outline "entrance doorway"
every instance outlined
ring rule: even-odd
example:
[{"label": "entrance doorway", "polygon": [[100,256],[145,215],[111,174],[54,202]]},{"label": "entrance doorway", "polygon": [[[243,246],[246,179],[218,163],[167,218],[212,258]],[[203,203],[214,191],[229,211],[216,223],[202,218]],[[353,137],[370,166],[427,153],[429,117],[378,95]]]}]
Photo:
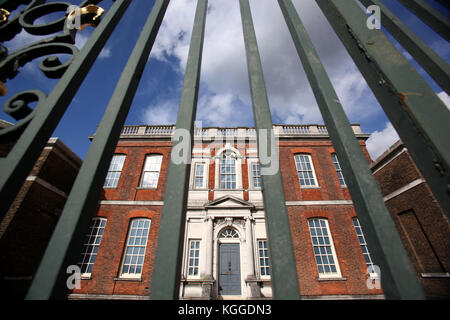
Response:
[{"label": "entrance doorway", "polygon": [[240,243],[223,243],[219,245],[219,295],[241,295],[241,279],[240,256]]}]

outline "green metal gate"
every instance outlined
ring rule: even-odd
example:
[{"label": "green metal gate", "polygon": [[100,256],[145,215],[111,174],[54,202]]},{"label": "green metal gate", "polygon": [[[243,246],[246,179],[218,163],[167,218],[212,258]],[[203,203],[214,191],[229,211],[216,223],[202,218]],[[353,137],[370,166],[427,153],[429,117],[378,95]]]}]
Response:
[{"label": "green metal gate", "polygon": [[[82,21],[98,26],[80,53],[74,46],[76,29],[67,28],[65,15],[56,22],[38,26],[33,24],[36,19],[50,13],[64,10],[70,3],[48,3],[44,0],[1,0],[0,5],[0,42],[10,40],[23,29],[32,34],[46,35],[61,31],[57,35],[9,54],[0,46],[0,83],[2,91],[24,63],[54,53],[68,53],[74,55],[68,63],[62,64],[50,57],[43,60],[41,67],[48,77],[61,79],[49,95],[37,90],[29,90],[17,94],[5,104],[4,109],[19,121],[16,125],[0,132],[1,142],[19,138],[7,156],[0,159],[0,219],[4,216],[28,174],[67,108],[108,38],[132,0],[116,0],[100,22],[94,6],[102,0],[81,2]],[[361,72],[423,174],[445,213],[449,215],[450,153],[448,139],[450,135],[450,112],[424,80],[379,29],[368,29],[367,16],[355,0],[315,0]],[[277,0],[312,88],[339,159],[361,224],[366,234],[370,250],[383,272],[381,280],[384,293],[388,299],[425,299],[424,294],[395,228],[337,95],[291,0]],[[163,18],[170,0],[156,0],[114,91],[28,293],[27,299],[66,298],[66,267],[76,263],[84,234],[95,211],[110,160]],[[178,299],[178,294],[190,163],[177,164],[171,161],[169,170],[151,289],[150,299]],[[299,287],[280,171],[272,175],[261,174],[272,267],[274,299],[300,299]],[[262,140],[271,142],[272,122],[249,0],[239,0],[245,44],[254,118],[259,147]],[[208,0],[198,0],[176,127],[190,133],[192,147]],[[376,5],[381,9],[381,23],[449,94],[449,66],[413,33],[378,0],[359,0],[365,6]],[[449,39],[449,20],[422,0],[399,1],[443,37]],[[9,20],[8,12],[25,3],[27,8]],[[33,111],[28,105],[33,102],[38,102]],[[174,139],[174,146],[184,141]]]}]

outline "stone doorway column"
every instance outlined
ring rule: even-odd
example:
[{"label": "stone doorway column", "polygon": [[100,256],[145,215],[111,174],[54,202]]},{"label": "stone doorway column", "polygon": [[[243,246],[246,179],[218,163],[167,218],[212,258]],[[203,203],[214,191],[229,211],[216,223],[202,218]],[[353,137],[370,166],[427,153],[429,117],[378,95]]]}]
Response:
[{"label": "stone doorway column", "polygon": [[202,298],[207,298],[211,299],[213,294],[213,283],[214,285],[213,270],[213,239],[214,217],[206,217],[205,220],[207,227],[205,241],[205,256],[204,267],[205,273],[202,279]]},{"label": "stone doorway column", "polygon": [[246,280],[248,290],[247,294],[248,298],[257,298],[261,297],[261,292],[256,275],[255,270],[255,260],[253,242],[253,218],[249,216],[246,218],[245,227],[245,231],[246,233],[245,238],[247,251],[246,254],[248,258],[248,274]]}]

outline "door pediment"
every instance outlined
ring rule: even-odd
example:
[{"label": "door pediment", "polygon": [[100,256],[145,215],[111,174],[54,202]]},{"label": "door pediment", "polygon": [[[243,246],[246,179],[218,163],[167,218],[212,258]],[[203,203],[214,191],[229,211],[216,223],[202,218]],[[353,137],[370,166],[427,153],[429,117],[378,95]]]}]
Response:
[{"label": "door pediment", "polygon": [[246,208],[250,209],[254,209],[255,206],[251,203],[247,201],[231,196],[228,195],[217,199],[210,202],[205,205],[205,209],[223,209],[225,208],[230,209],[234,208],[238,209]]}]

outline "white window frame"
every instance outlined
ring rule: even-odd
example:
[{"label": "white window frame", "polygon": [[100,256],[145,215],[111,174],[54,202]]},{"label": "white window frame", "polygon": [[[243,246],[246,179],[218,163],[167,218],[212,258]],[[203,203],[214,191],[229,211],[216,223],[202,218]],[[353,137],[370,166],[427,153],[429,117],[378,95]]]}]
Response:
[{"label": "white window frame", "polygon": [[94,265],[102,239],[106,225],[108,219],[99,217],[92,218],[88,233],[86,234],[83,248],[80,256],[78,265],[81,270],[81,278],[90,278],[92,273],[92,269]]},{"label": "white window frame", "polygon": [[[315,172],[314,166],[311,155],[309,154],[303,153],[299,153],[294,155],[294,159],[300,186],[300,188],[317,188],[319,187],[317,178]],[[308,184],[310,185],[306,184],[302,185],[301,180],[305,180],[304,174],[310,172],[311,172],[312,177],[308,175],[307,179],[308,179],[309,183],[312,178],[313,182],[314,183]],[[298,161],[301,157],[305,157],[308,161],[307,163],[305,162]],[[300,171],[302,174],[302,178],[300,176]],[[307,168],[308,164],[311,168]],[[300,167],[301,170],[299,170],[299,165]],[[304,167],[305,165],[306,167],[305,169]]]},{"label": "white window frame", "polygon": [[[255,189],[261,189],[262,184],[261,173],[260,163],[255,161],[250,163],[251,179],[251,184],[254,190]],[[257,171],[259,175],[255,175],[255,171],[254,168],[256,165],[258,169]],[[255,179],[259,179],[259,185],[256,185],[255,183]]]},{"label": "white window frame", "polygon": [[253,168],[254,165],[258,165],[259,166],[259,170],[260,176],[259,174],[260,183],[262,186],[261,171],[260,164],[258,159],[256,158],[248,158],[247,161],[248,182],[249,191],[250,190],[260,190],[263,188],[256,186],[255,185],[254,181],[255,183],[254,177],[255,179]]},{"label": "white window frame", "polygon": [[[122,261],[119,276],[121,278],[136,279],[140,279],[142,275],[144,264],[146,250],[151,224],[151,219],[147,218],[135,218],[130,220],[129,229],[126,244],[124,249]],[[140,272],[135,271],[140,267]],[[130,272],[133,266],[134,271]],[[149,225],[146,227],[146,222]]]},{"label": "white window frame", "polygon": [[[328,219],[324,218],[311,218],[307,220],[310,233],[312,248],[313,246],[313,252],[314,258],[319,276],[320,279],[333,278],[341,278],[341,273],[332,237],[331,233],[329,228]],[[325,269],[327,266],[331,269],[328,273]],[[330,263],[329,259],[331,256],[333,260],[333,263]],[[332,266],[335,266],[336,271],[332,271]],[[320,257],[321,264],[318,263],[318,257]],[[311,226],[311,222],[313,222],[314,226]],[[318,227],[316,221],[317,221],[319,225]],[[320,228],[320,234],[318,231]],[[326,234],[323,234],[325,230]],[[324,256],[327,259],[323,259]]]},{"label": "white window frame", "polygon": [[240,237],[239,233],[233,228],[224,228],[219,234],[219,239],[222,240],[227,239],[225,240],[235,239],[239,239]]},{"label": "white window frame", "polygon": [[258,260],[258,268],[260,275],[262,279],[271,277],[270,259],[269,252],[268,243],[267,239],[259,239],[257,240]]},{"label": "white window frame", "polygon": [[192,278],[199,277],[200,273],[200,260],[201,240],[199,239],[190,239],[188,243],[189,245],[188,249],[187,266],[187,272],[186,270],[187,277]]},{"label": "white window frame", "polygon": [[342,187],[346,187],[346,184],[345,179],[343,174],[342,169],[340,165],[339,160],[337,157],[336,153],[332,153],[331,155],[332,161],[334,165],[338,178],[339,183],[341,186]]},{"label": "white window frame", "polygon": [[118,184],[126,157],[126,155],[122,154],[115,154],[112,158],[110,164],[104,183],[104,188],[117,188]]},{"label": "white window frame", "polygon": [[[203,160],[197,160],[193,159],[191,173],[191,189],[196,190],[202,190],[207,189],[208,185],[209,165],[207,161]],[[196,186],[196,178],[200,176],[197,175],[197,167],[201,165],[203,168],[202,182],[201,186]]]},{"label": "white window frame", "polygon": [[[162,164],[163,156],[160,154],[147,154],[145,158],[144,165],[142,171],[141,179],[140,188],[145,189],[157,189],[159,182],[159,178]],[[152,173],[157,175],[157,178],[152,181],[157,181],[152,184],[143,184],[145,183],[145,179],[146,173]],[[149,159],[159,159],[158,169],[152,168],[147,168],[147,162],[151,160]]]},{"label": "white window frame", "polygon": [[[237,154],[232,151],[228,150],[224,152],[223,153],[219,162],[220,162],[219,169],[219,189],[224,190],[234,190],[238,189],[238,174],[237,165],[238,167]],[[226,173],[228,172],[222,172],[222,171],[224,167],[224,161],[229,157],[233,158],[234,162],[234,172]],[[222,181],[222,177],[234,177],[234,181],[233,180],[223,182],[225,183],[223,186]],[[228,183],[231,183],[231,188],[227,187]],[[234,182],[234,186],[233,187],[233,182]]]},{"label": "white window frame", "polygon": [[370,276],[373,277],[377,276],[376,270],[367,245],[363,231],[358,218],[353,216],[352,221],[356,235],[361,248],[365,263],[366,263],[367,270]]}]

